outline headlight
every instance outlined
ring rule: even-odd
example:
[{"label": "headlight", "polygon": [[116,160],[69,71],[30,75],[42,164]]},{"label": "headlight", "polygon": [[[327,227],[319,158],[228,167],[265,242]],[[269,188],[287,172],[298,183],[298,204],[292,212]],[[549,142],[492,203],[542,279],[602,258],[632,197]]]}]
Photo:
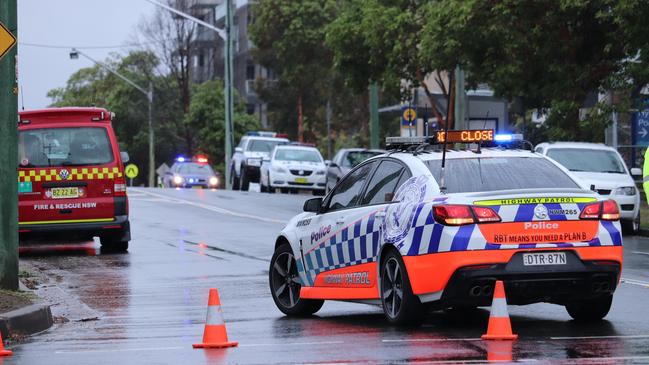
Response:
[{"label": "headlight", "polygon": [[184,180],[182,176],[176,175],[173,178],[173,182],[178,185],[182,184]]},{"label": "headlight", "polygon": [[250,166],[258,167],[261,166],[262,159],[260,158],[248,158],[247,161],[247,165]]},{"label": "headlight", "polygon": [[316,173],[316,175],[323,175],[325,174],[325,170],[318,170]]},{"label": "headlight", "polygon": [[284,167],[278,166],[273,166],[273,171],[277,172],[278,173],[287,173],[287,171]]},{"label": "headlight", "polygon": [[627,187],[621,187],[616,189],[615,192],[616,195],[625,195],[632,196],[636,195],[637,191],[635,187],[633,186],[629,186]]},{"label": "headlight", "polygon": [[209,180],[209,185],[213,186],[217,186],[218,184],[218,178],[216,177],[210,177]]}]

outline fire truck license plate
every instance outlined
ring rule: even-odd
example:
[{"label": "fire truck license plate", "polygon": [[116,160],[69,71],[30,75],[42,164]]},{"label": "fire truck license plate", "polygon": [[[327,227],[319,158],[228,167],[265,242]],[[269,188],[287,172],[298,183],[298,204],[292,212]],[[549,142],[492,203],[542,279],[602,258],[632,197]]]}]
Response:
[{"label": "fire truck license plate", "polygon": [[563,265],[567,264],[566,255],[562,252],[547,252],[543,253],[529,253],[523,254],[523,264],[526,266],[553,265]]},{"label": "fire truck license plate", "polygon": [[79,196],[79,191],[78,187],[65,187],[61,188],[52,188],[51,191],[53,200],[54,199],[59,199],[78,198]]}]

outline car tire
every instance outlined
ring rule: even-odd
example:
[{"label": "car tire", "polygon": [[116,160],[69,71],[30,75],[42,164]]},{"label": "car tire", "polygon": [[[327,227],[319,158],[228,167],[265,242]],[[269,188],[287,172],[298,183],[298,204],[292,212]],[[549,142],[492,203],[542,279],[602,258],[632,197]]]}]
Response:
[{"label": "car tire", "polygon": [[622,233],[625,235],[631,235],[636,234],[639,228],[639,215],[638,213],[638,218],[632,219],[626,220],[628,219],[622,220],[621,219],[621,223]]},{"label": "car tire", "polygon": [[273,194],[275,193],[275,189],[271,186],[270,179],[270,175],[268,178],[268,187],[267,191],[269,194]]},{"label": "car tire", "polygon": [[271,259],[269,271],[269,285],[272,297],[276,305],[280,311],[289,316],[309,316],[317,312],[324,304],[324,300],[301,299],[300,296],[301,281],[297,271],[297,265],[291,247],[288,243],[284,243],[276,249]]},{"label": "car tire", "polygon": [[100,236],[100,240],[101,248],[102,252],[107,253],[122,253],[128,251],[129,241],[125,241],[121,240],[121,235],[108,235],[104,236]]},{"label": "car tire", "polygon": [[243,191],[248,191],[249,189],[249,184],[250,182],[244,167],[242,165],[241,169],[240,186],[240,190]]},{"label": "car tire", "polygon": [[267,189],[264,184],[260,181],[260,192],[263,193],[267,192]]},{"label": "car tire", "polygon": [[593,322],[602,320],[608,313],[611,307],[613,295],[607,295],[605,296],[593,299],[575,302],[565,305],[565,307],[568,313],[575,321],[584,322]]},{"label": "car tire", "polygon": [[236,170],[233,168],[231,172],[231,184],[232,190],[239,190],[240,186],[240,182],[236,175]]},{"label": "car tire", "polygon": [[[380,277],[380,295],[382,305],[386,319],[392,324],[397,325],[417,325],[421,323],[426,313],[426,309],[417,296],[413,294],[406,269],[403,261],[399,253],[395,250],[389,250],[381,262]],[[401,297],[399,299],[399,293],[401,293]]]}]

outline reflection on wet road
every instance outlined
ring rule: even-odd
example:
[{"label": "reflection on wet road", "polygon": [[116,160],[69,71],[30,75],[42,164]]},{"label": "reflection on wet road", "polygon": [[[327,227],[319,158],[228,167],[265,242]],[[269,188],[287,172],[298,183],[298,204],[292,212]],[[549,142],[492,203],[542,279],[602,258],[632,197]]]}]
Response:
[{"label": "reflection on wet road", "polygon": [[[307,196],[281,195],[211,191],[153,190],[130,190],[133,237],[129,254],[103,254],[95,242],[71,244],[63,242],[54,246],[31,246],[21,251],[24,268],[37,274],[37,289],[51,299],[53,313],[58,319],[55,327],[14,347],[14,358],[0,360],[0,364],[208,364],[220,363],[265,364],[315,363],[481,363],[490,360],[508,360],[545,363],[649,363],[649,317],[645,315],[649,292],[649,239],[626,237],[624,279],[617,292],[611,313],[601,323],[585,325],[573,322],[562,307],[545,304],[509,308],[514,329],[520,339],[513,343],[488,343],[479,339],[485,331],[489,313],[487,309],[468,311],[449,310],[431,313],[422,327],[402,329],[386,325],[379,307],[351,303],[327,302],[317,316],[301,319],[287,319],[276,309],[268,292],[267,273],[275,236],[285,222],[300,209]],[[191,344],[201,341],[208,291],[210,287],[218,288],[230,338],[240,342],[239,347],[225,350],[193,350]]]}]

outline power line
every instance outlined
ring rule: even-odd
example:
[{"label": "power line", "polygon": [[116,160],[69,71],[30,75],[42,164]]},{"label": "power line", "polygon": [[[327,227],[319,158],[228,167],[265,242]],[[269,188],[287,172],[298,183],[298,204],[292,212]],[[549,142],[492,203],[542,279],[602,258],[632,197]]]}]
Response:
[{"label": "power line", "polygon": [[161,40],[159,41],[155,41],[140,43],[135,43],[118,45],[106,46],[81,46],[61,45],[41,44],[37,43],[23,42],[19,42],[19,45],[23,46],[40,48],[57,49],[69,49],[73,48],[82,49],[111,49],[130,48],[139,47],[151,44],[158,43],[162,43],[168,40]]}]

